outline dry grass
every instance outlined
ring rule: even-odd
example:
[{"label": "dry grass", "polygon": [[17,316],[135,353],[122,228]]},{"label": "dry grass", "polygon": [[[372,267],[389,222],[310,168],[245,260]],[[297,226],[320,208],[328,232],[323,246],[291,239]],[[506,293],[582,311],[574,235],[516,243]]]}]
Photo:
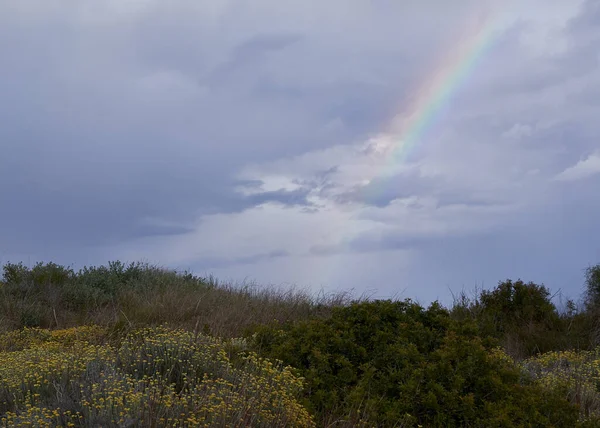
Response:
[{"label": "dry grass", "polygon": [[85,324],[94,324],[128,330],[133,327],[158,325],[166,322],[170,325],[225,338],[241,336],[247,329],[259,324],[282,323],[327,316],[333,307],[348,304],[352,296],[348,293],[327,294],[323,293],[315,294],[303,289],[275,287],[260,287],[255,284],[222,284],[211,278],[203,278],[143,264],[125,266],[116,262],[108,267],[88,268],[77,273],[51,263],[30,269],[17,265],[5,266],[4,282],[0,282],[0,332],[13,330],[24,327],[67,328]]},{"label": "dry grass", "polygon": [[[260,288],[256,286],[237,287],[232,285],[220,285],[193,292],[172,288],[158,294],[149,293],[141,296],[132,290],[121,294],[117,308],[125,321],[137,324],[152,325],[165,321],[189,329],[220,337],[232,337],[241,336],[247,328],[257,325],[273,323],[283,323],[328,315],[332,307],[344,304],[347,299],[345,295],[333,295],[316,298],[305,291],[285,290],[274,288]],[[94,322],[105,322],[105,314],[99,313]],[[120,313],[113,313],[118,317]]]}]

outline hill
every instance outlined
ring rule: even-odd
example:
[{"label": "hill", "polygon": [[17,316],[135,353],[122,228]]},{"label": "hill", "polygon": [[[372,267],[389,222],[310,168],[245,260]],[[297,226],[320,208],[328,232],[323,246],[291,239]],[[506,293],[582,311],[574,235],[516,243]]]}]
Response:
[{"label": "hill", "polygon": [[222,284],[215,280],[138,263],[111,262],[106,266],[84,268],[78,271],[48,262],[29,267],[19,264],[5,264],[0,289],[0,426],[140,426],[262,426],[503,427],[531,426],[558,427],[600,427],[600,350],[597,346],[598,266],[587,269],[588,289],[580,308],[571,301],[559,312],[544,285],[505,280],[492,290],[480,290],[469,298],[463,292],[448,309],[436,302],[426,307],[412,301],[352,299],[348,294],[315,296],[305,291]]}]

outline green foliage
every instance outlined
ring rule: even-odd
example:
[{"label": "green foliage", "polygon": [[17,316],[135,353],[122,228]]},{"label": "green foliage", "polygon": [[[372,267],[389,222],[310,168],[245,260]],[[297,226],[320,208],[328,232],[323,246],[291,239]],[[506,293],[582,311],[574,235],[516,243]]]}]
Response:
[{"label": "green foliage", "polygon": [[200,278],[188,272],[181,273],[141,263],[126,264],[116,261],[105,266],[85,267],[77,271],[51,263],[39,263],[31,268],[18,264],[8,264],[3,267],[3,280],[0,284],[0,332],[25,327],[62,328],[92,323],[112,326],[115,332],[130,329],[135,326],[157,325],[168,322],[172,325],[224,337],[239,337],[247,326],[275,320],[282,322],[294,319],[304,319],[329,313],[331,307],[338,306],[346,302],[346,294],[324,295],[314,296],[306,292],[268,287],[259,287],[252,284],[241,286],[219,283],[212,278]]},{"label": "green foliage", "polygon": [[29,272],[29,270],[24,266],[22,262],[16,264],[12,263],[8,263],[3,266],[3,281],[9,283],[18,283],[24,281]]},{"label": "green foliage", "polygon": [[577,312],[572,301],[567,307],[571,312],[560,314],[552,302],[549,290],[544,286],[529,282],[506,280],[490,291],[482,290],[472,300],[463,294],[455,301],[451,312],[454,319],[461,320],[473,320],[478,326],[479,334],[496,338],[506,351],[515,358],[526,358],[541,352],[562,349],[589,347],[591,343],[589,333],[589,319],[587,314]]},{"label": "green foliage", "polygon": [[64,315],[64,310],[83,313],[112,305],[119,301],[123,294],[132,291],[157,295],[173,285],[182,288],[198,290],[209,286],[205,280],[187,273],[181,274],[140,263],[132,263],[127,265],[117,261],[101,267],[85,267],[77,272],[54,263],[37,263],[32,269],[21,264],[6,264],[3,268],[3,278],[4,286],[0,287],[1,304],[5,305],[5,313],[10,314],[17,324],[12,327],[46,327],[55,326],[58,321],[56,313],[60,308],[59,314]]},{"label": "green foliage", "polygon": [[493,314],[494,330],[500,332],[505,332],[518,324],[540,323],[549,324],[556,321],[558,316],[555,305],[550,301],[550,293],[546,287],[529,282],[527,284],[520,280],[514,282],[508,280],[500,283],[493,291],[482,291],[480,301],[483,308]]},{"label": "green foliage", "polygon": [[9,263],[3,266],[3,280],[7,283],[21,286],[25,290],[37,287],[41,287],[50,284],[57,285],[61,285],[73,279],[74,273],[72,269],[61,266],[51,262],[46,264],[39,262],[32,269],[28,268],[21,263],[17,264]]},{"label": "green foliage", "polygon": [[139,263],[132,263],[127,266],[119,261],[108,262],[108,266],[92,267],[84,267],[78,274],[78,281],[79,285],[85,288],[89,288],[99,290],[109,296],[114,296],[121,288],[130,286],[135,282],[144,277],[147,270],[152,270],[152,267]]},{"label": "green foliage", "polygon": [[585,272],[586,292],[586,296],[587,304],[592,308],[600,308],[600,264],[595,265],[587,268]]},{"label": "green foliage", "polygon": [[42,319],[40,315],[39,311],[35,310],[31,308],[25,308],[20,315],[19,321],[21,326],[26,327],[37,327],[42,323]]},{"label": "green foliage", "polygon": [[378,426],[422,426],[435,427],[483,426],[575,426],[578,409],[554,394],[546,393],[526,380],[509,357],[492,347],[492,343],[477,336],[477,328],[474,324],[452,320],[447,311],[435,303],[426,309],[408,300],[403,302],[379,301],[356,304],[334,310],[330,319],[301,322],[284,329],[264,327],[257,329],[252,337],[252,345],[266,356],[279,359],[299,369],[307,384],[306,404],[325,424],[342,417],[352,420],[364,418]]},{"label": "green foliage", "polygon": [[100,294],[111,300],[122,290],[145,286],[154,289],[158,286],[165,285],[165,280],[177,279],[180,284],[194,285],[207,284],[205,280],[187,273],[181,274],[159,268],[143,263],[132,263],[126,265],[119,261],[112,261],[106,266],[100,266],[84,267],[77,272],[51,262],[47,263],[38,263],[32,268],[28,268],[21,263],[17,264],[6,264],[3,268],[3,281],[14,289],[27,293],[41,291],[46,287],[51,287],[60,291],[64,291],[68,294],[72,292],[71,288],[77,288],[82,295],[88,295],[93,298]]}]

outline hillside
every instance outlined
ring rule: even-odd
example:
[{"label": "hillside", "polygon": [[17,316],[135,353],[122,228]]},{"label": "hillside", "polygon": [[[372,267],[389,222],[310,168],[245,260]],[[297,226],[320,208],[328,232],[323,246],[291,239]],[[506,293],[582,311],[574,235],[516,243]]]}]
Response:
[{"label": "hillside", "polygon": [[436,302],[426,307],[412,301],[354,299],[346,294],[314,296],[305,291],[222,284],[215,280],[146,265],[112,262],[108,266],[88,267],[78,271],[51,263],[27,267],[21,264],[5,264],[0,285],[0,426],[160,427],[165,426],[308,427],[312,426],[453,427],[600,427],[600,353],[597,322],[600,304],[600,265],[586,270],[587,290],[579,307],[571,301],[559,312],[545,286],[506,279],[493,290],[481,290],[469,297],[463,292],[448,309]]}]

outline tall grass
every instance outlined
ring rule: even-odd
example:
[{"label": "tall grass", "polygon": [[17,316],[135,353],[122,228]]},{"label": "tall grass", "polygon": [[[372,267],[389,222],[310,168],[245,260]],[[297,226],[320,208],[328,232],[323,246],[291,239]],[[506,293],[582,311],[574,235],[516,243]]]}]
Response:
[{"label": "tall grass", "polygon": [[86,267],[78,271],[51,263],[38,264],[31,268],[18,264],[6,264],[3,269],[3,279],[0,283],[0,332],[26,327],[65,328],[85,324],[109,325],[119,329],[129,329],[138,326],[156,325],[167,322],[171,325],[222,337],[240,337],[247,328],[258,324],[283,323],[328,315],[333,307],[344,305],[352,299],[349,293],[327,294],[314,294],[302,289],[274,287],[259,287],[254,284],[237,285],[220,283],[212,278],[202,278],[186,272],[181,273],[147,264],[111,262],[108,266]]}]

